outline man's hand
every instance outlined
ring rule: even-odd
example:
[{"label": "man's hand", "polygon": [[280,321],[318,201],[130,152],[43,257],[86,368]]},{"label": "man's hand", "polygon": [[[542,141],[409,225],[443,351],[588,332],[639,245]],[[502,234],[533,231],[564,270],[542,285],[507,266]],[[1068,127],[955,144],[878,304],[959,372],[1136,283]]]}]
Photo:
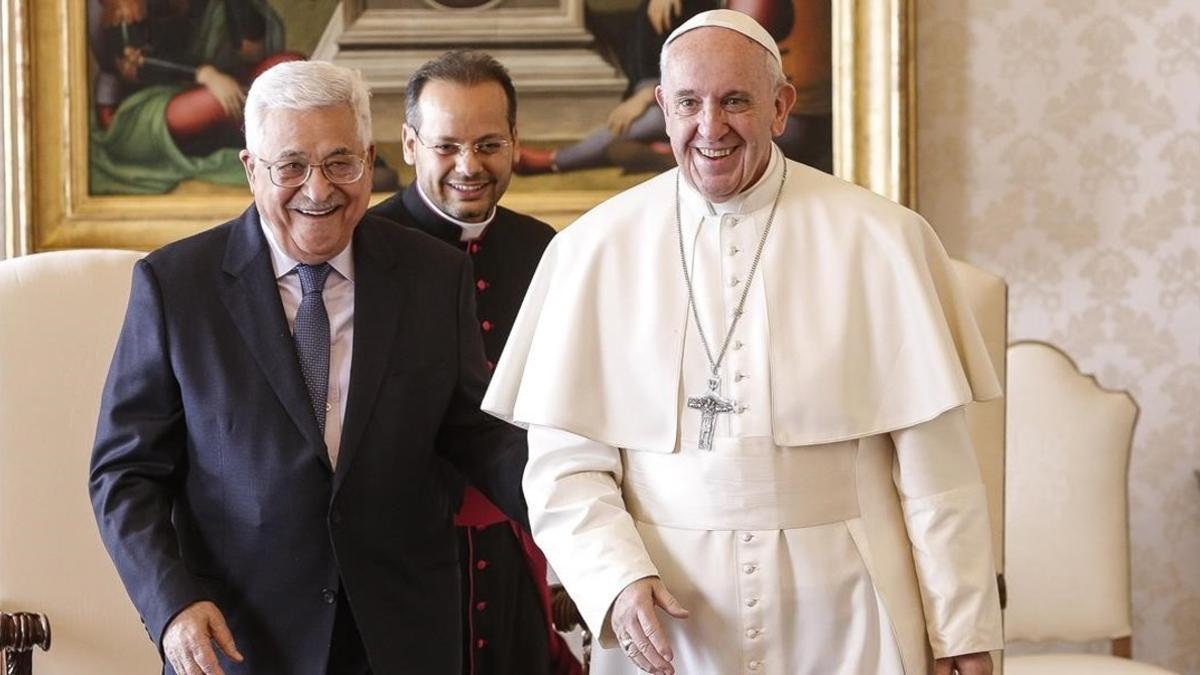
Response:
[{"label": "man's hand", "polygon": [[202,65],[196,69],[195,79],[197,83],[205,86],[217,100],[228,119],[236,121],[241,118],[245,94],[235,79],[210,65]]},{"label": "man's hand", "polygon": [[618,105],[611,111],[607,121],[607,127],[616,138],[624,135],[632,123],[648,108],[655,102],[654,95],[654,87],[643,87]]},{"label": "man's hand", "polygon": [[169,623],[164,633],[163,642],[164,655],[178,675],[224,675],[212,646],[212,641],[216,643],[225,654],[236,662],[242,662],[244,658],[238,650],[221,612],[213,602],[201,601],[188,606]]},{"label": "man's hand", "polygon": [[934,675],[991,675],[993,671],[993,665],[990,653],[986,652],[980,652],[937,659],[935,662]]},{"label": "man's hand", "polygon": [[682,6],[682,0],[649,0],[647,11],[647,16],[655,32],[660,35],[667,33],[672,26],[673,19],[681,16]]},{"label": "man's hand", "polygon": [[686,619],[689,614],[669,592],[659,577],[646,577],[632,583],[622,590],[614,602],[611,613],[611,626],[625,654],[643,671],[660,675],[674,675],[672,663],[674,656],[655,613],[655,606],[661,607],[672,617]]},{"label": "man's hand", "polygon": [[125,46],[121,54],[115,58],[115,63],[118,75],[127,82],[134,83],[138,82],[141,68],[144,64],[144,54],[140,48],[129,46]]}]

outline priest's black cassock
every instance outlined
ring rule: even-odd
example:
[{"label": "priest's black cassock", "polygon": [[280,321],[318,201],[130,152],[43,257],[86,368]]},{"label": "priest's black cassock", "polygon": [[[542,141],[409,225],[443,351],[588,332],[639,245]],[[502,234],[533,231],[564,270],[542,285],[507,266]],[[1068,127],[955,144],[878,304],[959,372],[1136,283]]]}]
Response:
[{"label": "priest's black cassock", "polygon": [[[529,536],[509,520],[478,491],[466,485],[463,503],[455,518],[459,533],[464,627],[464,670],[473,675],[510,673],[563,675],[580,672],[580,667],[549,622],[549,595],[545,583],[546,561]],[[478,319],[490,367],[499,359],[542,253],[556,232],[545,222],[498,206],[489,225],[476,237],[464,242],[464,229],[429,205],[414,183],[371,209],[370,213],[419,230],[468,252],[474,265]]]}]

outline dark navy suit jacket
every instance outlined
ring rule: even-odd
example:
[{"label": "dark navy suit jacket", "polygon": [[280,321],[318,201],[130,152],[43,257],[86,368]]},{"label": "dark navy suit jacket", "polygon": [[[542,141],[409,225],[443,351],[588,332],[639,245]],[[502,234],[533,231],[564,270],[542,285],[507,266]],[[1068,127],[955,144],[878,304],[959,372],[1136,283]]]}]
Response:
[{"label": "dark navy suit jacket", "polygon": [[338,585],[344,585],[375,674],[460,673],[459,575],[446,463],[450,462],[527,529],[520,479],[526,456],[524,433],[478,411],[488,375],[475,314],[472,269],[466,256],[425,235],[367,215],[354,231],[355,305],[351,374],[338,466],[333,472],[307,395],[255,206],[235,220],[153,252],[136,266],[127,314],[103,396],[89,487],[102,537],[151,637],[158,642],[172,617],[193,601],[209,598],[223,611],[246,662],[222,662],[227,673],[325,674]]}]

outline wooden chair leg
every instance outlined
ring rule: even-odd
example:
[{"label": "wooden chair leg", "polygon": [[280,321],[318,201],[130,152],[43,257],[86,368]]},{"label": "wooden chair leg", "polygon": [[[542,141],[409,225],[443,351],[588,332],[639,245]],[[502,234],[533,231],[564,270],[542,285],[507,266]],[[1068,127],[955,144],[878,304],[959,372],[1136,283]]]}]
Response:
[{"label": "wooden chair leg", "polygon": [[590,670],[592,647],[592,634],[585,628],[582,632],[582,655],[583,675],[589,675]]},{"label": "wooden chair leg", "polygon": [[50,648],[51,640],[50,623],[45,615],[28,613],[0,613],[0,656],[3,662],[5,675],[32,675],[32,657],[31,650],[36,646],[45,651]]},{"label": "wooden chair leg", "polygon": [[1127,636],[1120,638],[1113,639],[1111,647],[1113,656],[1121,658],[1132,659],[1132,640],[1131,636]]},{"label": "wooden chair leg", "polygon": [[29,652],[6,652],[4,654],[5,675],[32,675],[32,654]]}]

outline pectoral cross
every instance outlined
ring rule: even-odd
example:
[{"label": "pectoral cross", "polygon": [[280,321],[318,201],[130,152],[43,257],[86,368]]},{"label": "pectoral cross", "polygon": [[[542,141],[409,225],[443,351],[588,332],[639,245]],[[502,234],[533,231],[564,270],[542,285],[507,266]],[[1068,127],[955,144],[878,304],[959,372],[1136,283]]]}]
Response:
[{"label": "pectoral cross", "polygon": [[709,392],[702,396],[688,398],[687,407],[701,410],[701,426],[699,440],[699,448],[703,450],[711,450],[715,428],[716,414],[727,413],[734,411],[734,406],[732,402],[720,396],[720,377],[714,377],[708,378]]}]

